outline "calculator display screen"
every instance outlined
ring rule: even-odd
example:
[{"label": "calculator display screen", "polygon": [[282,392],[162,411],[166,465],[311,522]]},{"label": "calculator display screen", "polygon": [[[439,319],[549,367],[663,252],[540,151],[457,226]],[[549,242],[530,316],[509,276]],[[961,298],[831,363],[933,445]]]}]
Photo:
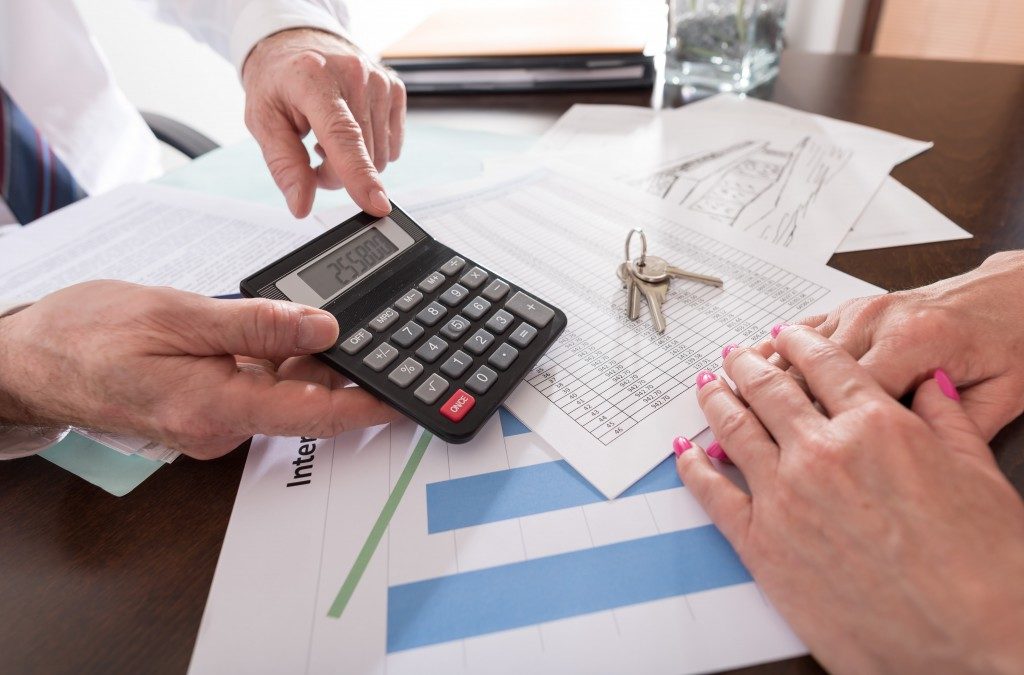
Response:
[{"label": "calculator display screen", "polygon": [[386,236],[375,226],[370,226],[366,230],[345,242],[307,267],[298,272],[298,277],[323,298],[329,298],[359,279],[397,251],[399,247]]}]

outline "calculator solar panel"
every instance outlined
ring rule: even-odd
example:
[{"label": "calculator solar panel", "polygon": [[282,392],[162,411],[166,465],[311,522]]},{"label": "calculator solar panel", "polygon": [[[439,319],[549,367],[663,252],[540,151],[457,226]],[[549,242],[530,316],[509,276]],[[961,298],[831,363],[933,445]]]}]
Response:
[{"label": "calculator solar panel", "polygon": [[325,309],[337,316],[341,332],[336,346],[316,356],[449,443],[469,442],[566,327],[566,315],[552,304],[433,239],[395,205],[390,215],[381,219],[362,212],[240,282],[243,296],[290,300]]}]

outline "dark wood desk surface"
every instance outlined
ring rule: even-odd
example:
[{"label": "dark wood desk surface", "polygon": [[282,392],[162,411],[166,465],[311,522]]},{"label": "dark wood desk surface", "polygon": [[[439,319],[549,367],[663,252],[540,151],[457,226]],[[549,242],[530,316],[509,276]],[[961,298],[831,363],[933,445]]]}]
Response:
[{"label": "dark wood desk surface", "polygon": [[[183,672],[187,667],[245,459],[244,450],[205,464],[184,457],[158,472],[125,498],[115,498],[39,458],[0,463],[0,672]],[[972,240],[836,255],[830,265],[892,291],[924,284],[971,269],[993,252],[1024,247],[1024,66],[930,62],[866,57],[787,54],[770,98],[787,105],[935,142],[935,148],[897,168],[893,175],[976,236]],[[650,105],[650,92],[607,92],[582,94],[504,95],[411,98],[411,109],[507,109],[563,111],[576,101]],[[1024,486],[1024,422],[1019,418],[993,442],[1001,465],[1019,490]],[[761,673],[806,673],[820,670],[811,658],[803,658],[748,669]]]}]

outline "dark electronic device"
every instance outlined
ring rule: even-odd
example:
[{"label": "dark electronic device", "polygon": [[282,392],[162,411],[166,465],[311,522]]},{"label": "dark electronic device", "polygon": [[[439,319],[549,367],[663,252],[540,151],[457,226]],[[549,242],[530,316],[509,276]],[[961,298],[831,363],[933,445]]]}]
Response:
[{"label": "dark electronic device", "polygon": [[395,205],[387,217],[358,214],[242,281],[239,288],[244,296],[286,300],[324,309],[337,316],[342,331],[337,345],[316,356],[444,440],[455,443],[469,442],[566,327],[565,313],[461,255],[431,237]]}]

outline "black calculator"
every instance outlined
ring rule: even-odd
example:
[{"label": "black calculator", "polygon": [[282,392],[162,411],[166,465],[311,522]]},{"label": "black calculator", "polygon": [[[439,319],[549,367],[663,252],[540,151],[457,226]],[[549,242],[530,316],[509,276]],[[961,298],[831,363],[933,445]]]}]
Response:
[{"label": "black calculator", "polygon": [[435,240],[393,203],[391,214],[382,218],[362,212],[243,280],[239,286],[243,296],[287,300],[328,310],[337,317],[342,332],[335,347],[316,356],[447,442],[460,443],[470,441],[566,327],[565,312]]}]

